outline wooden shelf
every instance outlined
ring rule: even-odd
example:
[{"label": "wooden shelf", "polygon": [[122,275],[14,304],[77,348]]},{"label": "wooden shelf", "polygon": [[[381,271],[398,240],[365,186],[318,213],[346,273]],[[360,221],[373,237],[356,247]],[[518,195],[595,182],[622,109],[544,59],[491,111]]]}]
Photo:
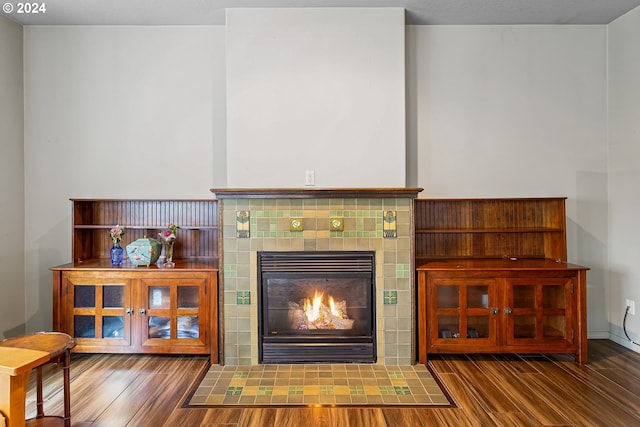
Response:
[{"label": "wooden shelf", "polygon": [[530,233],[553,232],[564,232],[565,230],[561,228],[537,228],[531,227],[529,228],[498,228],[494,229],[486,228],[458,228],[440,229],[436,228],[426,229],[416,229],[416,234],[449,233]]},{"label": "wooden shelf", "polygon": [[566,260],[566,238],[565,197],[550,198],[455,199],[418,199],[414,200],[415,222],[415,256],[417,260],[457,258],[500,258],[504,257],[531,258],[544,258]]},{"label": "wooden shelf", "polygon": [[122,243],[123,247],[140,238],[147,237],[154,238],[170,224],[175,224],[179,227],[173,258],[201,259],[218,260],[219,225],[218,200],[140,200],[118,199],[71,199],[73,205],[72,228],[73,245],[72,254],[75,263],[96,258],[101,259],[109,259],[109,253],[112,243],[108,231],[116,225],[125,226],[126,233]]},{"label": "wooden shelf", "polygon": [[[159,227],[156,225],[140,225],[120,224],[116,224],[126,228],[128,230],[132,229],[139,230],[164,230],[164,227]],[[98,229],[107,230],[111,229],[114,225],[95,225],[74,225],[74,229],[82,230],[91,229]],[[218,230],[219,226],[180,226],[180,230]]]}]

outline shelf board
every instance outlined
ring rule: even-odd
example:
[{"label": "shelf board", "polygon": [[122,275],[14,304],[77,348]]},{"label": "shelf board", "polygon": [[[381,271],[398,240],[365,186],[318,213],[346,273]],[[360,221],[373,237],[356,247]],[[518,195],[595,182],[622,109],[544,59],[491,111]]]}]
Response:
[{"label": "shelf board", "polygon": [[[150,229],[163,230],[167,227],[163,226],[151,225],[138,225],[132,226],[124,224],[118,224],[122,227],[133,230],[137,229],[141,230]],[[74,225],[74,229],[79,229],[77,230],[85,229],[90,230],[107,229],[111,229],[116,225],[95,225]],[[216,224],[215,226],[179,226],[179,230],[216,230],[219,228]]]},{"label": "shelf board", "polygon": [[500,233],[530,233],[553,232],[561,232],[565,231],[561,228],[537,227],[527,227],[523,228],[444,228],[438,229],[434,228],[424,229],[415,229],[416,234],[470,234],[474,233],[477,234]]},{"label": "shelf board", "polygon": [[202,258],[188,258],[174,259],[175,264],[175,268],[165,268],[159,264],[152,264],[149,266],[137,266],[133,264],[126,258],[121,266],[112,266],[110,259],[101,258],[97,258],[85,260],[81,260],[51,268],[51,270],[85,269],[94,270],[101,270],[116,271],[129,270],[140,271],[159,270],[171,272],[188,269],[194,270],[203,269],[219,269],[219,260],[217,259],[200,257]]}]

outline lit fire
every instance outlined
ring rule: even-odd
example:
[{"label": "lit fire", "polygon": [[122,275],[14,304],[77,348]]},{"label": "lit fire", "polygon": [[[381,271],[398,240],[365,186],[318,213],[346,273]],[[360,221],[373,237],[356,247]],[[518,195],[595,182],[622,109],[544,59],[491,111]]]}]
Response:
[{"label": "lit fire", "polygon": [[[321,315],[321,308],[326,306],[323,301],[324,293],[315,289],[313,301],[308,298],[305,298],[304,303],[304,310],[306,317],[309,322],[314,322],[320,319]],[[340,319],[344,319],[344,313],[340,310],[337,309],[336,304],[332,296],[328,295],[329,310],[331,315]]]},{"label": "lit fire", "polygon": [[298,303],[290,303],[290,317],[293,327],[297,329],[352,329],[354,320],[349,318],[347,314],[347,305],[346,301],[336,301],[330,294],[325,298],[324,292],[315,289],[313,298],[306,297]]}]

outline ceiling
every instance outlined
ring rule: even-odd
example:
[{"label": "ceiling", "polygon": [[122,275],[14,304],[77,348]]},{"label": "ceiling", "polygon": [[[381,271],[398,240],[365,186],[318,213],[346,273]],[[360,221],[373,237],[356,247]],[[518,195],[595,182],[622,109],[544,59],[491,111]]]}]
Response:
[{"label": "ceiling", "polygon": [[[45,13],[16,13],[16,7],[21,0],[3,0],[3,15],[16,22],[26,25],[223,25],[225,8],[280,7],[401,7],[406,9],[406,23],[417,25],[497,25],[520,24],[607,24],[639,5],[640,0],[38,0],[39,4],[46,4]],[[14,10],[7,14],[7,8]]]}]

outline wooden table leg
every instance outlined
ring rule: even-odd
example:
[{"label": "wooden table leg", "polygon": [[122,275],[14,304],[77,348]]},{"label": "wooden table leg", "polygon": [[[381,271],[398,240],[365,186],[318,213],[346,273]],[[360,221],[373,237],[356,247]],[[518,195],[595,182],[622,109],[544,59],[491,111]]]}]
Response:
[{"label": "wooden table leg", "polygon": [[30,374],[30,370],[15,376],[0,375],[0,410],[6,418],[7,425],[11,427],[20,427],[25,426],[25,402]]},{"label": "wooden table leg", "polygon": [[63,357],[63,370],[64,404],[64,421],[65,427],[71,427],[70,412],[70,349],[67,349]]},{"label": "wooden table leg", "polygon": [[37,412],[37,418],[41,418],[44,417],[43,400],[43,391],[42,380],[43,382],[42,366],[38,366],[36,369],[36,378],[37,376],[36,384],[37,398],[36,402]]}]

